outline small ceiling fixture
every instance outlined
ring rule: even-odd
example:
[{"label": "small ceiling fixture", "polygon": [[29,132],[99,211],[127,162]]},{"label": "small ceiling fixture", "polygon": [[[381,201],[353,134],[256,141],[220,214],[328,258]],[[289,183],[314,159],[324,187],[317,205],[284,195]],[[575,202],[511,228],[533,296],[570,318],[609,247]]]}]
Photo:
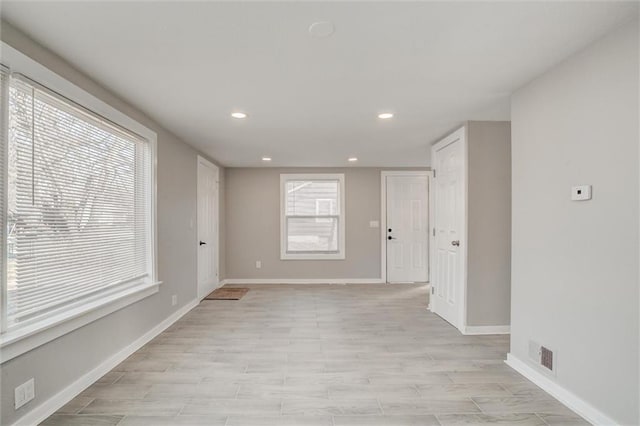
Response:
[{"label": "small ceiling fixture", "polygon": [[239,119],[243,119],[247,117],[247,114],[242,112],[234,112],[230,115],[234,118]]},{"label": "small ceiling fixture", "polygon": [[350,162],[354,162],[358,161],[358,158],[356,157],[349,157],[348,160]]},{"label": "small ceiling fixture", "polygon": [[322,21],[320,22],[316,22],[310,25],[308,30],[311,36],[315,37],[320,38],[328,37],[334,33],[335,28],[332,22],[326,21]]},{"label": "small ceiling fixture", "polygon": [[393,117],[395,115],[392,113],[380,113],[379,115],[378,113],[378,118],[383,119],[389,119]]},{"label": "small ceiling fixture", "polygon": [[265,156],[263,158],[262,156],[262,161],[267,162],[269,162],[273,159],[271,157]]}]

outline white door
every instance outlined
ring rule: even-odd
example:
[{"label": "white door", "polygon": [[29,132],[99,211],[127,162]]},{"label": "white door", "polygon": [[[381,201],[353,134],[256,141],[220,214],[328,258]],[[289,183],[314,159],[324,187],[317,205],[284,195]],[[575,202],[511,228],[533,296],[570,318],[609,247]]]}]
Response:
[{"label": "white door", "polygon": [[465,132],[462,128],[432,147],[432,161],[436,175],[433,180],[433,233],[432,268],[431,283],[432,287],[431,302],[431,310],[459,329],[464,325],[464,315],[466,291],[466,248],[465,244],[466,222],[466,160]]},{"label": "white door", "polygon": [[202,157],[198,157],[197,170],[197,218],[198,256],[197,260],[198,292],[198,297],[203,298],[216,288],[219,282],[218,277],[218,193],[219,169],[213,164]]},{"label": "white door", "polygon": [[396,176],[390,175],[386,177],[386,224],[387,282],[428,282],[428,174],[419,175]]}]

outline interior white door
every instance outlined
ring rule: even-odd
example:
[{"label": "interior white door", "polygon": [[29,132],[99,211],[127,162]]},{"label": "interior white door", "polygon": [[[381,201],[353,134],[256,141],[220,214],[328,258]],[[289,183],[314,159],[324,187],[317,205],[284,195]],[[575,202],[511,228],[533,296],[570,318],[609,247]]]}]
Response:
[{"label": "interior white door", "polygon": [[433,220],[434,234],[431,285],[432,285],[431,310],[459,329],[464,323],[464,309],[466,285],[466,253],[464,236],[466,224],[465,192],[466,188],[466,171],[464,129],[461,129],[434,146],[432,152],[432,160],[435,170],[435,176],[433,180]]},{"label": "interior white door", "polygon": [[198,292],[199,298],[203,298],[216,288],[219,284],[218,273],[218,223],[219,219],[218,204],[218,193],[219,169],[212,163],[198,156],[197,171],[197,216],[198,256],[197,260]]},{"label": "interior white door", "polygon": [[386,210],[387,278],[387,282],[428,282],[428,245],[429,241],[428,232],[428,175],[395,176],[386,176]]}]

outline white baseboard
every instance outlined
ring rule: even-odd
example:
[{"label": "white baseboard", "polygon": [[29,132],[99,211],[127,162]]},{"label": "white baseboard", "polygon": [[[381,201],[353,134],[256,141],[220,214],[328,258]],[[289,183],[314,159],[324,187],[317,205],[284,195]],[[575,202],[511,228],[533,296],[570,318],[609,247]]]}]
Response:
[{"label": "white baseboard", "polygon": [[386,282],[380,278],[362,279],[356,278],[352,279],[348,278],[343,278],[339,279],[226,279],[221,282],[221,285],[228,284],[344,284],[381,284]]},{"label": "white baseboard", "polygon": [[67,387],[33,409],[14,423],[13,426],[30,426],[39,424],[99,379],[105,374],[111,370],[174,323],[192,309],[199,304],[199,300],[193,300],[172,314],[152,329],[84,375]]},{"label": "white baseboard", "polygon": [[510,353],[508,353],[505,363],[528,379],[569,408],[594,425],[601,425],[612,426],[620,424],[599,410],[570,391],[558,384],[558,383]]},{"label": "white baseboard", "polygon": [[466,326],[460,331],[465,335],[487,335],[506,334],[510,334],[510,325],[505,325],[503,326]]}]

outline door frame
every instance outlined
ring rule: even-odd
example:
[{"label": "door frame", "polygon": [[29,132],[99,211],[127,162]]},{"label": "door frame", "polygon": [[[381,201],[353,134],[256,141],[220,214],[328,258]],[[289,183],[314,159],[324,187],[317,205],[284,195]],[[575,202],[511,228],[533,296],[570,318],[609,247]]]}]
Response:
[{"label": "door frame", "polygon": [[[199,201],[200,186],[199,171],[200,167],[204,166],[212,168],[215,174],[216,191],[214,212],[215,214],[215,221],[214,226],[216,237],[213,246],[215,253],[213,261],[216,273],[216,288],[220,286],[220,274],[219,265],[220,253],[219,246],[220,236],[219,232],[220,228],[220,168],[215,164],[204,157],[197,155],[196,184],[196,215],[195,226],[196,230],[194,243],[198,248],[199,236],[198,224],[199,222],[197,205]],[[200,289],[199,274],[199,254],[196,257],[196,293],[199,300],[204,299],[209,293],[202,295],[199,293]]]},{"label": "door frame", "polygon": [[[427,177],[427,205],[427,229],[431,228],[431,186],[432,172],[429,170],[416,170],[412,171],[400,170],[386,170],[381,172],[381,211],[380,218],[381,254],[381,281],[389,285],[387,273],[387,237],[386,233],[387,225],[387,195],[386,178],[392,176],[416,176]],[[431,260],[430,256],[431,244],[431,240],[429,237],[428,242],[426,264],[427,262],[427,282],[429,282],[431,270],[430,265]]]},{"label": "door frame", "polygon": [[[458,314],[458,324],[454,324],[459,331],[463,333],[466,327],[467,321],[467,302],[468,280],[468,171],[468,141],[467,126],[463,125],[448,135],[431,146],[431,155],[432,169],[434,166],[434,160],[436,156],[436,151],[450,144],[460,140],[463,160],[462,169],[462,188],[463,214],[464,214],[462,226],[460,233],[460,261],[463,268],[460,287],[461,310]],[[435,212],[435,191],[429,191],[431,212]],[[435,247],[435,228],[432,228],[430,234],[430,248]],[[429,252],[432,263],[436,252],[432,249]],[[429,309],[433,313],[434,311],[430,296]],[[435,175],[434,179],[437,179],[437,169],[432,171]],[[435,290],[431,285],[431,295],[433,295]]]}]

